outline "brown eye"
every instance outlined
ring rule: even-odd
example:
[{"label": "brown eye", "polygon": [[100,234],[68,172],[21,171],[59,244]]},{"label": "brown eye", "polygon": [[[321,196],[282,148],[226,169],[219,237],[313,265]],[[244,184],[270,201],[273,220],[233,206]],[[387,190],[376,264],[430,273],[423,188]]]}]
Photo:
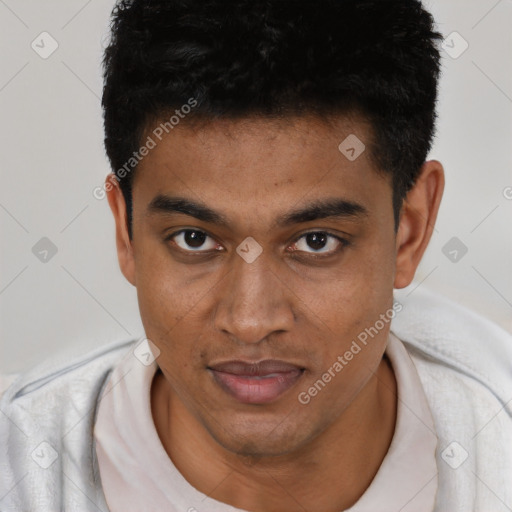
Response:
[{"label": "brown eye", "polygon": [[[316,231],[303,234],[294,244],[295,250],[312,254],[330,254],[336,252],[342,246],[348,245],[347,241],[337,236],[321,231]],[[314,251],[309,251],[308,249],[312,249]]]},{"label": "brown eye", "polygon": [[203,231],[192,229],[185,229],[168,236],[165,240],[173,240],[174,242],[179,248],[189,252],[205,252],[214,249],[217,245],[213,239]]}]

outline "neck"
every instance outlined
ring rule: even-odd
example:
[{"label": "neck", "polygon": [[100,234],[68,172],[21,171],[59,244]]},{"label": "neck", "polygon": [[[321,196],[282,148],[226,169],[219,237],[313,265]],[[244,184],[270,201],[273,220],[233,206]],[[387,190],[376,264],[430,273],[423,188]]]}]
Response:
[{"label": "neck", "polygon": [[162,373],[156,372],[151,391],[151,402],[155,427],[166,451],[176,467],[191,485],[211,498],[238,508],[255,512],[290,512],[303,509],[313,512],[333,512],[349,508],[361,497],[375,476],[390,446],[395,426],[396,412],[396,382],[390,362],[384,357],[375,373],[337,421],[299,451],[283,455],[254,459],[227,451],[214,440],[205,429],[175,396]]}]

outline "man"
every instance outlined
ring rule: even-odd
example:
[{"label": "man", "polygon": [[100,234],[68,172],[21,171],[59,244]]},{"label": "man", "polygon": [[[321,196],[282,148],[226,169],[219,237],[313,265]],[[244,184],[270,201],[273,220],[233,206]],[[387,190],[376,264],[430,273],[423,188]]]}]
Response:
[{"label": "man", "polygon": [[496,326],[445,300],[419,290],[398,300],[392,293],[410,284],[431,237],[443,191],[444,171],[438,160],[425,161],[434,132],[439,56],[432,18],[417,1],[191,1],[138,0],[121,2],[113,12],[112,38],[105,55],[105,144],[114,172],[94,194],[106,194],[115,220],[117,249],[121,271],[137,291],[146,338],[116,343],[71,361],[46,362],[14,381],[1,399],[1,510],[230,511],[504,511],[512,508],[512,386],[510,338]]}]

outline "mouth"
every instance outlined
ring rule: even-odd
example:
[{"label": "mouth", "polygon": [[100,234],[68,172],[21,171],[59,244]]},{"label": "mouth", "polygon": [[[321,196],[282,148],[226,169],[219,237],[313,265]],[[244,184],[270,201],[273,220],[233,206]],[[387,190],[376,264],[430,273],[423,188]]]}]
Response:
[{"label": "mouth", "polygon": [[238,360],[225,362],[208,367],[208,371],[212,374],[215,381],[224,391],[241,403],[252,404],[265,404],[273,402],[296,384],[306,369],[283,361],[275,360],[266,360],[256,363],[251,363]]}]

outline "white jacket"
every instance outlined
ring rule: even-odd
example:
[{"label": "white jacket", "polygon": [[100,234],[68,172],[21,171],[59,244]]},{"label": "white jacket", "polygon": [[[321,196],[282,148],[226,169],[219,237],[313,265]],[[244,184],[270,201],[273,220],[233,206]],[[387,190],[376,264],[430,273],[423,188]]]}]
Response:
[{"label": "white jacket", "polygon": [[[499,327],[450,301],[419,288],[407,298],[396,294],[404,309],[392,320],[392,330],[404,343],[417,369],[430,406],[439,440],[437,458],[439,484],[435,512],[503,512],[512,510],[512,337]],[[108,512],[100,480],[93,438],[93,431],[99,395],[114,366],[139,339],[112,343],[82,356],[71,358],[58,357],[45,361],[14,380],[0,400],[0,512],[55,512],[59,510],[73,512]]]}]

